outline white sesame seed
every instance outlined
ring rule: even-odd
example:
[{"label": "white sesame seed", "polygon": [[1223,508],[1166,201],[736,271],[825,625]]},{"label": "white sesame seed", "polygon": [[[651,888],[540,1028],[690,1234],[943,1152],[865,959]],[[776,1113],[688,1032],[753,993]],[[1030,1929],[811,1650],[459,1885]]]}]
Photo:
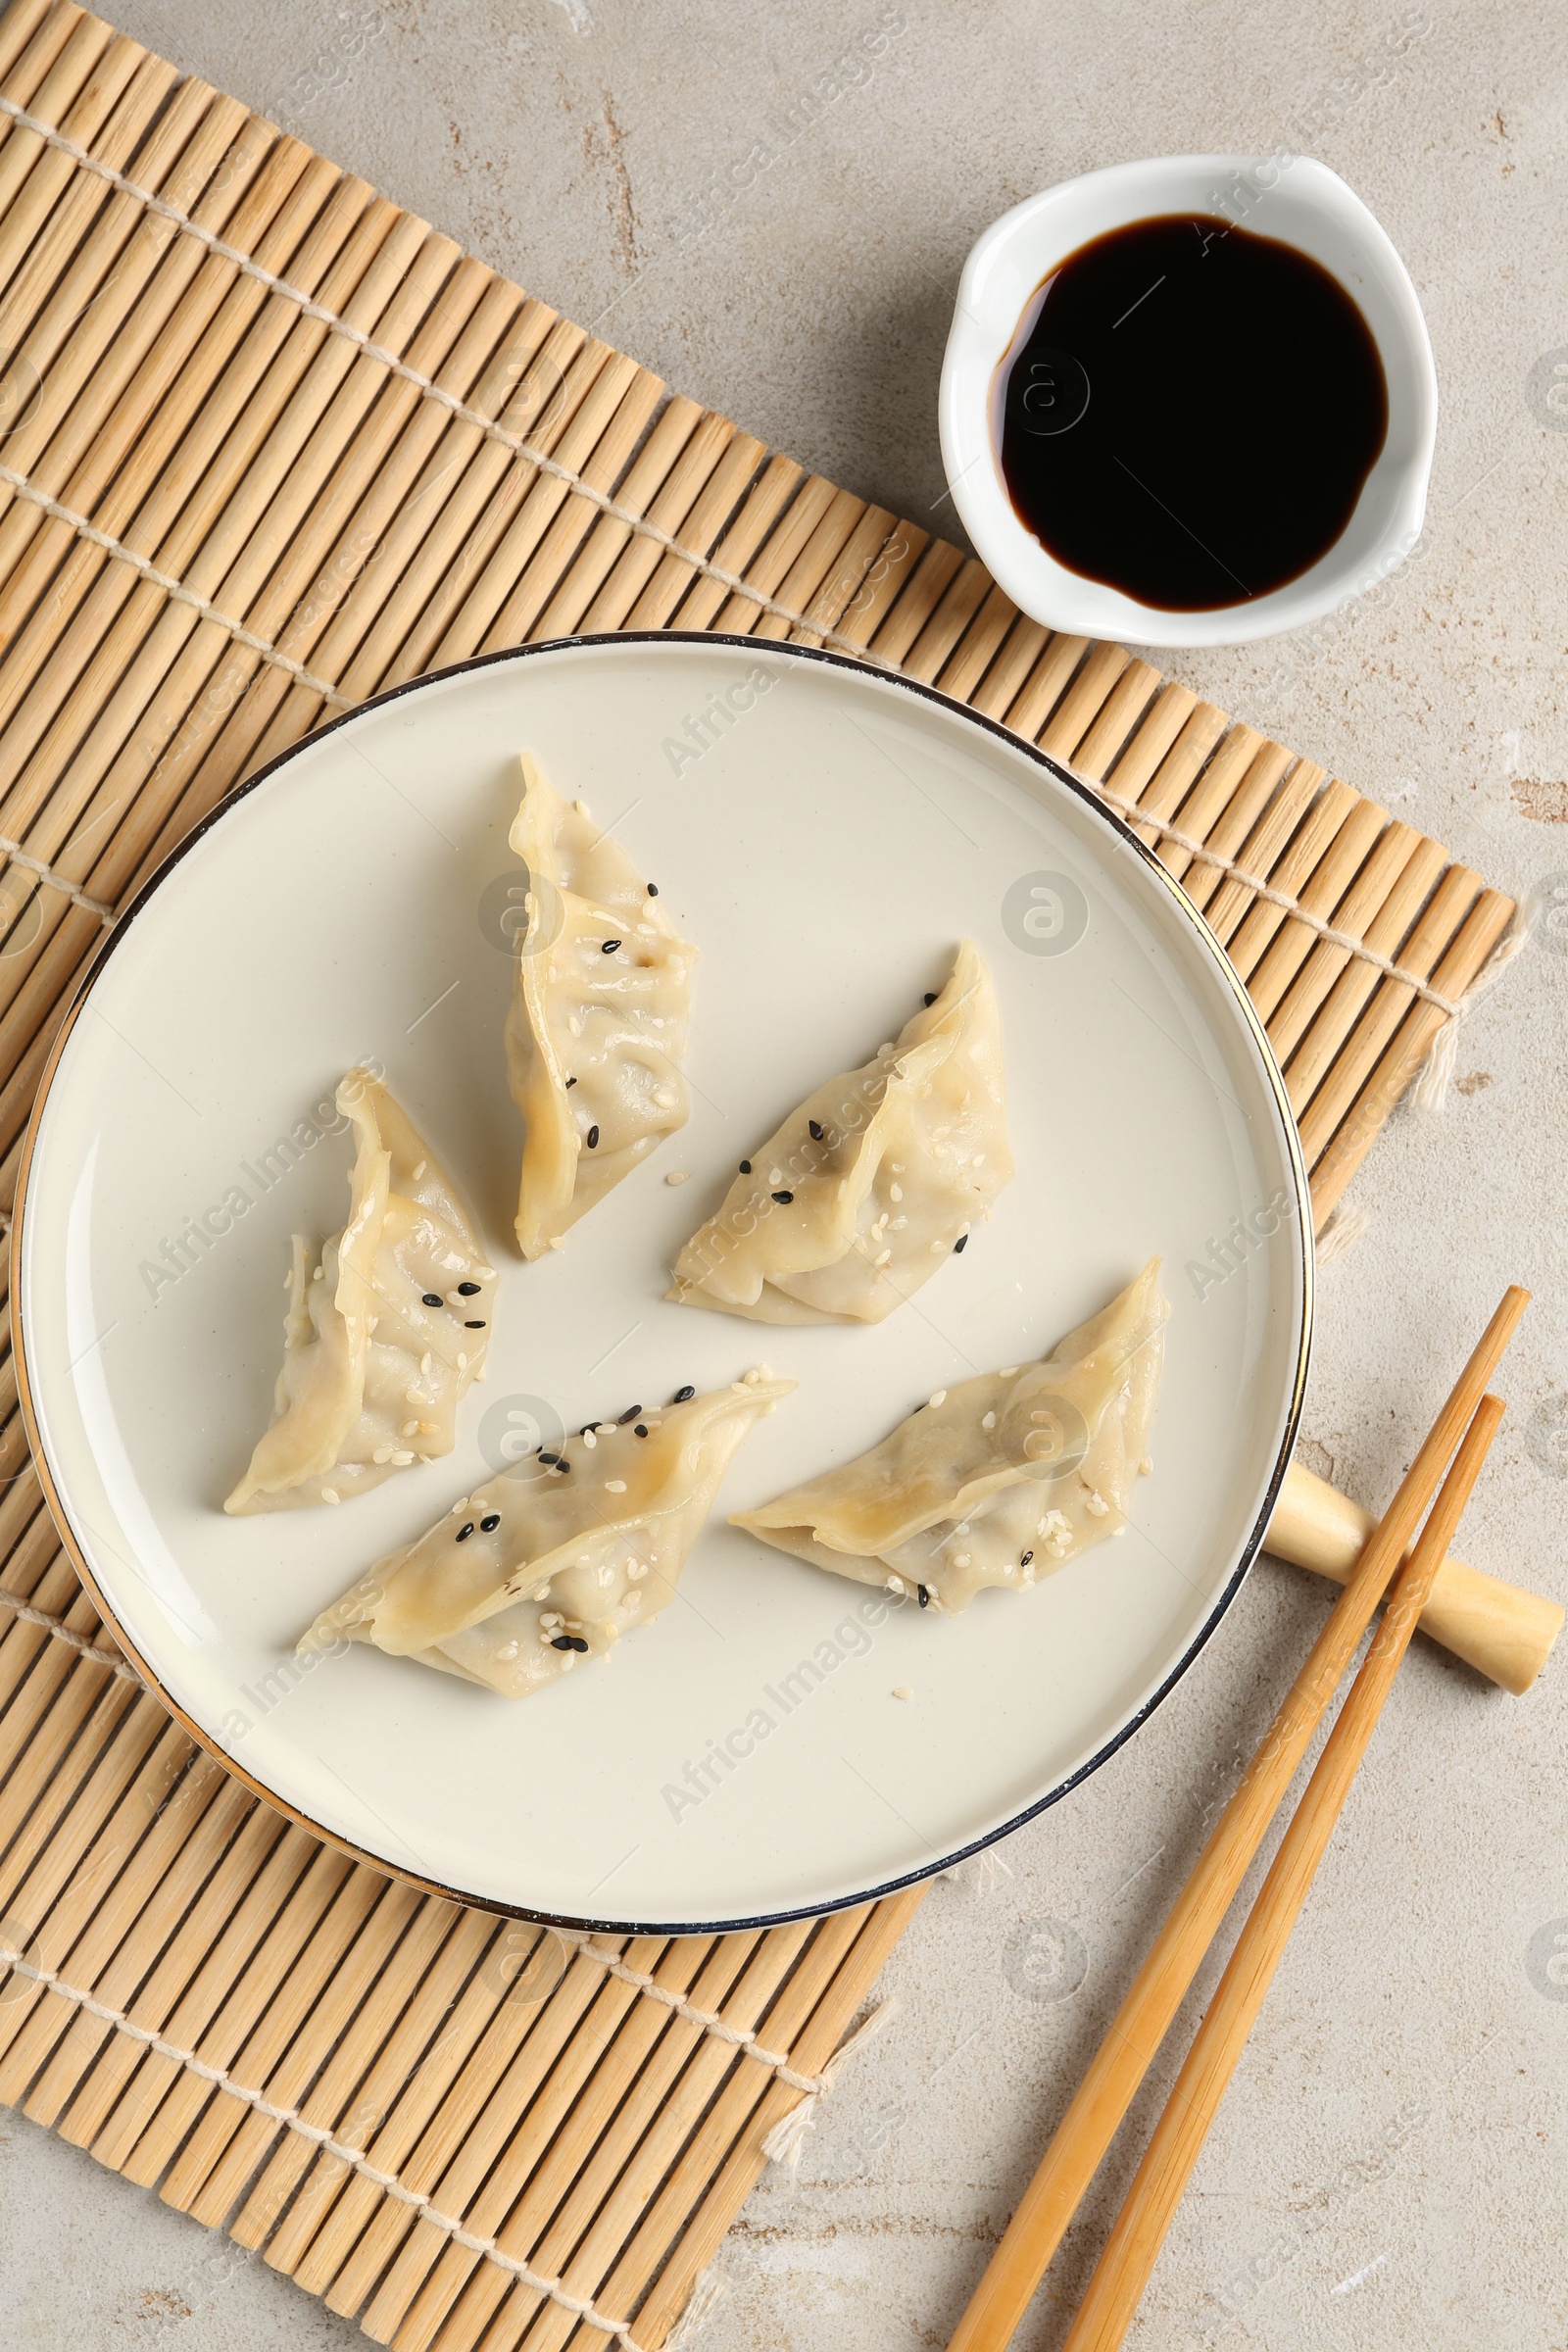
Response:
[{"label": "white sesame seed", "polygon": [[548,1246],[553,1250],[562,1250],[564,1246],[564,1235],[557,1235],[550,1238]]},{"label": "white sesame seed", "polygon": [[405,1438],[416,1435],[421,1425],[416,1418],[402,1425],[399,1434]]},{"label": "white sesame seed", "polygon": [[582,1442],[586,1448],[591,1449],[597,1448],[597,1438],[592,1428],[582,1432]]},{"label": "white sesame seed", "polygon": [[904,1196],[902,1187],[896,1183],[890,1184],[889,1199],[896,1203],[902,1201]]},{"label": "white sesame seed", "polygon": [[627,1490],[626,1481],[615,1479],[604,1481],[605,1492],[615,1494],[624,1494]]},{"label": "white sesame seed", "polygon": [[988,1411],[982,1418],[981,1426],[983,1430],[990,1431],[996,1427],[997,1417],[995,1411]]},{"label": "white sesame seed", "polygon": [[1087,1498],[1085,1506],[1092,1516],[1098,1517],[1108,1515],[1109,1507],[1097,1491],[1091,1491]]},{"label": "white sesame seed", "polygon": [[1004,1368],[998,1376],[1008,1380],[1017,1376],[1018,1366]]},{"label": "white sesame seed", "polygon": [[412,1173],[413,1181],[419,1181],[425,1175],[427,1163],[422,1158],[415,1167]]},{"label": "white sesame seed", "polygon": [[333,1489],[324,1487],[321,1491],[323,1500],[330,1504],[337,1504],[340,1500],[340,1494]]},{"label": "white sesame seed", "polygon": [[1140,1459],[1139,1474],[1143,1476],[1152,1475],[1153,1468],[1152,1457],[1147,1453]]},{"label": "white sesame seed", "polygon": [[404,1449],[392,1451],[391,1458],[392,1466],[407,1466],[413,1463],[416,1457],[412,1450]]},{"label": "white sesame seed", "polygon": [[891,1248],[886,1248],[872,1260],[874,1269],[880,1269],[890,1263],[893,1253]]},{"label": "white sesame seed", "polygon": [[893,1688],[892,1694],[898,1700],[907,1701],[913,1698],[913,1690],[904,1685]]},{"label": "white sesame seed", "polygon": [[678,1170],[666,1173],[664,1180],[666,1185],[672,1187],[680,1185],[689,1180],[689,1171]]},{"label": "white sesame seed", "polygon": [[928,1403],[931,1408],[938,1408],[944,1404],[947,1396],[947,1392],[944,1388],[933,1393],[928,1399]]}]

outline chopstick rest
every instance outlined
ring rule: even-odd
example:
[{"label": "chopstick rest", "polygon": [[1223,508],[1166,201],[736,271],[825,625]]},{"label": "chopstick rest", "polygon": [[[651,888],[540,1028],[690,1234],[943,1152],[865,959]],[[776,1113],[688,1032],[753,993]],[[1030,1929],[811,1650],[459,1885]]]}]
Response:
[{"label": "chopstick rest", "polygon": [[1398,1578],[1383,1620],[1265,1879],[1145,2153],[1061,2352],[1114,2352],[1121,2345],[1206,2136],[1298,1918],[1504,1410],[1497,1398],[1488,1396],[1478,1408],[1421,1537]]},{"label": "chopstick rest", "polygon": [[[1449,1558],[1440,1564],[1419,1629],[1489,1679],[1514,1694],[1526,1692],[1540,1673],[1565,1620],[1562,1605]],[[1374,1526],[1372,1513],[1295,1462],[1288,1468],[1263,1543],[1274,1556],[1345,1584]]]},{"label": "chopstick rest", "polygon": [[1528,1291],[1509,1287],[1340,1595],[1316,1642],[1152,1945],[950,2340],[950,2352],[999,2352],[1008,2341],[1194,1979],[1316,1729],[1529,1301]]}]

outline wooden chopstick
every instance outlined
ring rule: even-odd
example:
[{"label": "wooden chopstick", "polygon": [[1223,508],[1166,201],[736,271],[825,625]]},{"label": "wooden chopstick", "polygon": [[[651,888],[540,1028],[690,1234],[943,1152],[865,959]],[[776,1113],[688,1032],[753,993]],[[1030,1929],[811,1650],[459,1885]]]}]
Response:
[{"label": "wooden chopstick", "polygon": [[1148,1953],[950,2340],[949,2352],[1000,2352],[1008,2342],[1199,1968],[1321,1719],[1529,1301],[1529,1292],[1510,1286],[1357,1563],[1315,1644]]},{"label": "wooden chopstick", "polygon": [[1158,2253],[1329,1841],[1453,1533],[1504,1413],[1502,1402],[1489,1395],[1476,1412],[1414,1552],[1399,1576],[1379,1628],[1240,1936],[1147,2148],[1061,2352],[1118,2352],[1152,2270]]}]

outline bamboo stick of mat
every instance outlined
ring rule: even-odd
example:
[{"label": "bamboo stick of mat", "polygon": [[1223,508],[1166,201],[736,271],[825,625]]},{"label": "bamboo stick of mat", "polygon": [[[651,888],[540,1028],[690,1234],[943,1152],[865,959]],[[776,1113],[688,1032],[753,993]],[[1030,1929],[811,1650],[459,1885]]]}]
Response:
[{"label": "bamboo stick of mat", "polygon": [[1009,2340],[1178,2009],[1365,1629],[1480,1400],[1530,1298],[1526,1290],[1509,1287],[1348,1580],[1311,1652],[1157,1935],[951,2339],[949,2352],[999,2352]]},{"label": "bamboo stick of mat", "polygon": [[1117,2352],[1144,2291],[1194,2167],[1311,1886],[1453,1534],[1504,1413],[1502,1402],[1488,1395],[1477,1410],[1416,1547],[1400,1574],[1384,1617],[1224,1972],[1135,2177],[1063,2346],[1063,2352]]}]

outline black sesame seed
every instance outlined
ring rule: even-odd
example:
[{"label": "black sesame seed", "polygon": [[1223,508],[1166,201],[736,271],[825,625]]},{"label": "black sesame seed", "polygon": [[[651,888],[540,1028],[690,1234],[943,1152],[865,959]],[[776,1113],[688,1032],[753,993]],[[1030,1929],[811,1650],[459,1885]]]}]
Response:
[{"label": "black sesame seed", "polygon": [[457,1286],[459,1295],[466,1297],[476,1295],[481,1287],[476,1283],[467,1281],[461,1283]]},{"label": "black sesame seed", "polygon": [[648,1426],[644,1423],[639,1422],[634,1428],[634,1435],[640,1438],[646,1438],[649,1434]]},{"label": "black sesame seed", "polygon": [[548,1466],[564,1471],[569,1471],[570,1465],[564,1456],[541,1449],[539,1459]]},{"label": "black sesame seed", "polygon": [[551,1646],[558,1650],[586,1653],[590,1647],[588,1642],[582,1638],[566,1635],[562,1635],[552,1639]]},{"label": "black sesame seed", "polygon": [[927,1008],[935,1003],[937,992],[927,992],[924,997],[924,1004]]},{"label": "black sesame seed", "polygon": [[491,1513],[482,1518],[479,1524],[481,1532],[492,1533],[500,1524],[500,1513]]},{"label": "black sesame seed", "polygon": [[474,1523],[468,1521],[457,1532],[456,1541],[461,1543],[468,1539],[474,1531]]},{"label": "black sesame seed", "polygon": [[1033,1559],[1035,1552],[1031,1549],[1026,1551],[1021,1555],[1020,1562],[1020,1567],[1026,1567]]},{"label": "black sesame seed", "polygon": [[808,1131],[812,1139],[819,1142],[824,1139],[824,1127],[814,1119],[808,1119]]},{"label": "black sesame seed", "polygon": [[696,1393],[694,1386],[688,1385],[678,1390],[674,1395],[673,1402],[677,1404],[688,1401],[694,1397]]},{"label": "black sesame seed", "polygon": [[923,1583],[916,1585],[918,1604],[922,1609],[928,1606],[930,1601],[930,1594],[927,1587]]},{"label": "black sesame seed", "polygon": [[629,1423],[635,1422],[643,1411],[643,1406],[639,1403],[627,1409],[618,1418],[619,1424],[623,1426]]},{"label": "black sesame seed", "polygon": [[794,1196],[792,1191],[786,1189],[772,1192],[771,1198],[774,1201],[781,1204],[788,1204],[793,1201]]},{"label": "black sesame seed", "polygon": [[619,938],[607,940],[602,944],[601,953],[605,955],[611,955],[616,952],[622,944]]},{"label": "black sesame seed", "polygon": [[744,1174],[749,1174],[753,1172],[752,1163],[749,1159],[743,1159],[739,1164],[739,1171]]},{"label": "black sesame seed", "polygon": [[594,1123],[589,1127],[586,1138],[587,1148],[591,1150],[597,1148],[600,1138],[600,1127],[598,1123]]},{"label": "black sesame seed", "polygon": [[579,1431],[579,1436],[585,1436],[592,1432],[597,1431],[598,1425],[597,1421],[582,1426]]},{"label": "black sesame seed", "polygon": [[443,1299],[439,1294],[422,1294],[422,1302],[425,1306],[438,1307],[444,1303]]},{"label": "black sesame seed", "polygon": [[650,882],[646,886],[648,896],[653,897],[660,895],[658,886]]},{"label": "black sesame seed", "polygon": [[966,1246],[968,1235],[963,1235],[955,1243],[954,1253],[960,1253]]},{"label": "black sesame seed", "polygon": [[470,1330],[482,1330],[487,1327],[484,1319],[466,1319],[464,1327]]},{"label": "black sesame seed", "polygon": [[568,1090],[576,1085],[577,1081],[576,1076],[570,1076],[564,1082],[564,1089]]}]

